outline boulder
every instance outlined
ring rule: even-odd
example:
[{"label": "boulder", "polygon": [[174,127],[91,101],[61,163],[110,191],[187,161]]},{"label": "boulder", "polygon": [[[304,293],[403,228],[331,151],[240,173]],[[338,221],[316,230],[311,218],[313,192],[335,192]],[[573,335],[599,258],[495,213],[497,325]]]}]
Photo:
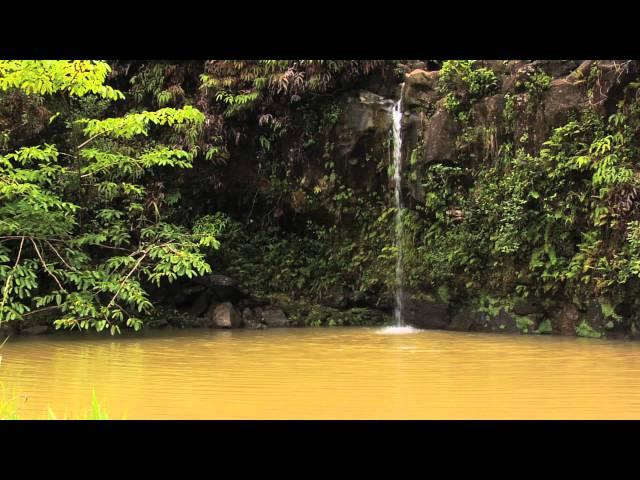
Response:
[{"label": "boulder", "polygon": [[583,89],[581,86],[570,83],[563,79],[559,79],[551,82],[550,88],[543,94],[541,102],[543,109],[542,118],[538,120],[543,122],[543,131],[540,132],[540,138],[546,137],[552,129],[560,126],[567,122],[571,112],[577,112],[587,105],[587,99]]},{"label": "boulder", "polygon": [[422,298],[406,295],[404,301],[404,308],[403,313],[405,322],[410,325],[418,328],[431,329],[444,329],[448,327],[451,319],[448,304],[440,300],[427,298]]},{"label": "boulder", "polygon": [[405,109],[415,107],[427,107],[432,104],[438,99],[439,95],[436,89],[439,71],[426,71],[422,69],[417,69],[405,75],[405,86],[403,90],[403,104]]},{"label": "boulder", "polygon": [[356,147],[366,137],[374,135],[383,138],[387,137],[392,125],[390,110],[393,106],[394,101],[366,91],[360,91],[357,97],[350,97],[346,100],[344,109],[335,127],[335,155],[339,158],[359,157],[355,153]]},{"label": "boulder", "polygon": [[553,331],[563,335],[575,335],[576,331],[575,330],[580,318],[580,313],[575,305],[567,303],[563,305],[561,309],[552,314],[551,322]]},{"label": "boulder", "polygon": [[445,110],[437,110],[432,117],[427,120],[423,132],[423,138],[424,152],[422,158],[421,166],[435,162],[450,162],[456,159],[456,150],[457,126],[453,117]]},{"label": "boulder", "polygon": [[216,305],[212,305],[209,311],[208,325],[209,327],[224,328],[239,328],[242,324],[242,318],[240,314],[230,302],[225,302]]},{"label": "boulder", "polygon": [[253,310],[247,307],[242,312],[242,317],[243,325],[247,328],[256,329],[265,328],[265,326],[261,323],[259,318]]},{"label": "boulder", "polygon": [[284,312],[281,308],[273,307],[268,307],[260,310],[261,319],[262,323],[266,324],[269,328],[278,327],[285,327],[289,326],[289,321]]},{"label": "boulder", "polygon": [[480,314],[469,306],[467,306],[457,311],[452,317],[448,329],[458,331],[470,331],[473,325],[481,322]]},{"label": "boulder", "polygon": [[564,77],[569,74],[580,66],[581,62],[580,60],[534,60],[531,65],[554,78]]},{"label": "boulder", "polygon": [[474,121],[480,125],[485,126],[493,125],[494,126],[501,122],[505,103],[505,96],[502,94],[497,94],[492,96],[481,98],[472,108],[472,113]]}]

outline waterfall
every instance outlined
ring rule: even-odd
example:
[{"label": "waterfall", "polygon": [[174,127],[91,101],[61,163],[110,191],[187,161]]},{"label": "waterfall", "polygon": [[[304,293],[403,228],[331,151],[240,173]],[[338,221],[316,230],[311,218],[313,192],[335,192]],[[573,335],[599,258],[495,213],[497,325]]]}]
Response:
[{"label": "waterfall", "polygon": [[402,216],[403,206],[401,189],[402,185],[402,141],[401,124],[403,115],[402,104],[402,95],[404,87],[404,82],[401,86],[400,99],[394,103],[391,109],[392,125],[392,138],[391,161],[393,165],[394,205],[396,211],[395,218],[395,244],[397,255],[395,277],[395,295],[394,318],[394,325],[380,330],[379,333],[384,334],[405,334],[419,331],[410,326],[405,326],[404,315],[404,292],[403,287],[404,281],[403,258],[403,229]]},{"label": "waterfall", "polygon": [[402,146],[401,123],[403,114],[402,109],[402,91],[404,87],[404,82],[401,86],[401,91],[399,100],[395,103],[392,110],[393,159],[394,176],[393,174],[394,186],[394,205],[396,209],[395,220],[395,241],[397,252],[395,283],[395,295],[394,322],[396,327],[404,327],[403,306],[403,234],[402,211],[403,207],[401,187],[402,175]]}]

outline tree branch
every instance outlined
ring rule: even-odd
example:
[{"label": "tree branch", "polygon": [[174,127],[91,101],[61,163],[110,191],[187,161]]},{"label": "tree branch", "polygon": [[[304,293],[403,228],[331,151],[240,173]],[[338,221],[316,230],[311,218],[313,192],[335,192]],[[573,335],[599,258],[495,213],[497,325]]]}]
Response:
[{"label": "tree branch", "polygon": [[60,289],[66,293],[68,293],[67,291],[62,285],[58,279],[49,269],[46,263],[39,250],[35,241],[30,236],[30,239],[43,266],[43,267],[48,274],[55,280],[58,285]]},{"label": "tree branch", "polygon": [[146,250],[126,276],[122,281],[119,286],[116,292],[106,307],[108,308],[114,303],[120,292],[122,288],[126,282],[136,269],[138,268],[142,261],[148,254],[149,250]]}]

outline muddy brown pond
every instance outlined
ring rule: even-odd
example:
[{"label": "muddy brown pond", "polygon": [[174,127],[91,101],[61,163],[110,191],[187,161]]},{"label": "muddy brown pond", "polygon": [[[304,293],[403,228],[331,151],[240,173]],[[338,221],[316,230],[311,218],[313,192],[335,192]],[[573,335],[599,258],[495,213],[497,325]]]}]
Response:
[{"label": "muddy brown pond", "polygon": [[11,338],[1,350],[0,381],[16,400],[20,418],[46,418],[48,407],[59,417],[76,415],[90,407],[92,390],[112,418],[143,419],[586,419],[640,419],[640,343],[545,336],[521,336],[432,331],[418,331],[396,336],[374,328],[304,328],[262,330],[176,330],[115,337],[64,333],[47,336]]}]

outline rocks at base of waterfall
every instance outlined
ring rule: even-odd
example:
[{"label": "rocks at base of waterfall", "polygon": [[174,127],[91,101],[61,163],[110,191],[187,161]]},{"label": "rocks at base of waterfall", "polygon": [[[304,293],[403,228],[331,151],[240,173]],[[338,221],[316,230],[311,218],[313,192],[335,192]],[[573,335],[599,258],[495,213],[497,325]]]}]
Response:
[{"label": "rocks at base of waterfall", "polygon": [[242,326],[242,317],[235,307],[229,302],[223,302],[223,303],[211,305],[207,316],[208,322],[208,326],[211,328],[238,328]]},{"label": "rocks at base of waterfall", "polygon": [[377,310],[387,313],[391,313],[394,309],[395,304],[395,300],[393,296],[386,294],[381,296],[377,297],[375,303],[371,307]]},{"label": "rocks at base of waterfall", "polygon": [[523,311],[531,312],[525,315],[520,315],[502,310],[495,315],[491,315],[485,311],[480,311],[469,305],[465,305],[458,308],[452,316],[448,329],[456,331],[490,332],[501,333],[543,333],[537,331],[545,315],[532,308],[527,309],[523,307]]},{"label": "rocks at base of waterfall", "polygon": [[409,295],[405,295],[403,301],[404,302],[403,315],[404,322],[409,325],[419,328],[428,329],[445,329],[449,326],[451,319],[449,309],[449,305],[445,302],[430,296],[421,297]]},{"label": "rocks at base of waterfall", "polygon": [[256,313],[261,320],[261,323],[264,323],[267,327],[271,328],[284,327],[288,327],[290,323],[289,320],[281,308],[273,307],[268,307],[266,308],[260,308],[256,309]]},{"label": "rocks at base of waterfall", "polygon": [[455,331],[470,331],[475,323],[479,321],[480,314],[473,309],[469,306],[465,306],[459,310],[452,316],[451,321],[448,328]]}]

